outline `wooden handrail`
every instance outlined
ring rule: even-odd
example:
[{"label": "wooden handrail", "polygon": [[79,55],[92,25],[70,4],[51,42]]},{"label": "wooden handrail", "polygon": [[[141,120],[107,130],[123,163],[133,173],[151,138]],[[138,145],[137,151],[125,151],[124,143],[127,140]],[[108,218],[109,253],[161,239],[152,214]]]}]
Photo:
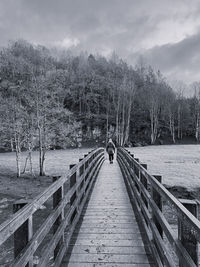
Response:
[{"label": "wooden handrail", "polygon": [[[181,266],[197,266],[197,256],[194,256],[194,252],[191,252],[188,248],[186,240],[182,243],[180,237],[177,238],[176,235],[152,197],[154,191],[162,200],[163,200],[174,209],[179,220],[179,224],[189,227],[194,242],[200,242],[200,222],[183,204],[166,189],[154,176],[150,175],[144,166],[140,163],[138,159],[134,159],[130,152],[123,148],[118,148],[117,158],[129,192],[130,196],[136,200],[134,202],[138,211],[141,216],[141,219],[148,238],[151,243],[152,251],[157,259],[158,266],[163,266],[163,262],[168,266],[175,266],[175,264],[171,257],[170,253],[166,247],[162,237],[162,231],[165,234],[170,244],[174,247],[174,251],[178,258]],[[191,202],[186,200],[185,203],[196,205],[195,201]]]},{"label": "wooden handrail", "polygon": [[[34,214],[49,198],[54,197],[57,192],[63,188],[65,183],[71,184],[71,186],[55,208],[50,214],[32,237],[31,239],[10,266],[20,267],[25,266],[33,256],[35,252],[59,217],[61,219],[51,240],[48,245],[48,250],[46,249],[45,253],[40,260],[39,266],[47,266],[50,256],[58,245],[61,237],[64,236],[65,228],[68,226],[71,233],[77,222],[84,204],[87,199],[92,183],[93,183],[104,160],[104,148],[98,148],[98,149],[91,151],[88,155],[72,168],[68,172],[68,173],[57,180],[43,192],[14,214],[0,226],[0,245],[2,244],[24,224],[27,220],[31,219]],[[66,251],[67,246],[62,244],[57,254],[58,254],[59,260],[55,258],[56,262],[60,260],[61,251],[64,246]],[[67,211],[64,216],[64,208],[67,207]],[[73,183],[69,183],[71,179],[73,179]],[[74,174],[77,178],[74,179]]]}]

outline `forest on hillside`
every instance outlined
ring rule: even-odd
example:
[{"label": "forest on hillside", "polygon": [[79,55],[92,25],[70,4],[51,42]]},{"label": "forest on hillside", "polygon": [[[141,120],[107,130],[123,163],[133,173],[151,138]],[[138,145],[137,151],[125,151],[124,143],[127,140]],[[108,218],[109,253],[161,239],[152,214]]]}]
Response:
[{"label": "forest on hillside", "polygon": [[67,51],[61,51],[31,44],[22,40],[11,43],[0,51],[0,151],[15,151],[18,162],[21,151],[26,150],[30,155],[33,150],[40,150],[40,171],[42,175],[45,154],[48,149],[55,149],[80,146],[84,144],[105,143],[108,137],[112,137],[119,145],[161,144],[167,140],[168,143],[175,143],[185,138],[189,138],[194,141],[199,142],[200,136],[200,82],[196,82],[192,86],[194,93],[191,97],[184,97],[182,90],[174,91],[159,71],[155,71],[152,67],[141,64],[131,66],[114,54],[108,59],[102,56],[83,53],[76,56]]}]

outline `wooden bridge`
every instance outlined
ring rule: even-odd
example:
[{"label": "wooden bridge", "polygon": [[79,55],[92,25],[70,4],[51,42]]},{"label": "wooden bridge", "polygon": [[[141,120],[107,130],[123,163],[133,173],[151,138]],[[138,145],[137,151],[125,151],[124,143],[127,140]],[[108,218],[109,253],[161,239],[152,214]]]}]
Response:
[{"label": "wooden bridge", "polygon": [[[0,247],[10,240],[13,245],[13,261],[3,265],[19,267],[28,266],[78,266],[82,267],[107,266],[138,266],[142,267],[153,266],[198,266],[198,244],[200,240],[200,221],[196,218],[198,210],[196,200],[178,200],[162,185],[160,176],[153,176],[148,173],[146,164],[142,164],[124,148],[117,148],[117,160],[111,166],[104,157],[104,148],[99,148],[88,153],[77,165],[73,165],[65,176],[59,178],[55,177],[51,186],[29,203],[22,201],[14,204],[14,215],[0,226]],[[52,206],[45,219],[36,224],[44,210],[40,210],[43,205]],[[173,220],[173,226],[169,223],[166,217],[166,207],[171,208],[171,216]]]}]

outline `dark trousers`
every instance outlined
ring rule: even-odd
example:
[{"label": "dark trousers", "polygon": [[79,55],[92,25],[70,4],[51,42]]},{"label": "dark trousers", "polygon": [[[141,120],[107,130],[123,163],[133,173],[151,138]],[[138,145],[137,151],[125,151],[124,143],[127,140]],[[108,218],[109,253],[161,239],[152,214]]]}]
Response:
[{"label": "dark trousers", "polygon": [[113,152],[112,154],[109,154],[109,161],[113,161],[114,157],[114,156]]}]

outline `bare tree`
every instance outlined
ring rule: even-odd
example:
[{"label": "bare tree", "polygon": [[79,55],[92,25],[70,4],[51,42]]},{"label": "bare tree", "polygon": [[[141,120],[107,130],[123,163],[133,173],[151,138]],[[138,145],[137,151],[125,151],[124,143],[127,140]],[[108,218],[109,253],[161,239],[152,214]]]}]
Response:
[{"label": "bare tree", "polygon": [[195,82],[192,86],[194,90],[194,112],[195,128],[195,137],[197,142],[199,142],[200,138],[200,82]]}]

